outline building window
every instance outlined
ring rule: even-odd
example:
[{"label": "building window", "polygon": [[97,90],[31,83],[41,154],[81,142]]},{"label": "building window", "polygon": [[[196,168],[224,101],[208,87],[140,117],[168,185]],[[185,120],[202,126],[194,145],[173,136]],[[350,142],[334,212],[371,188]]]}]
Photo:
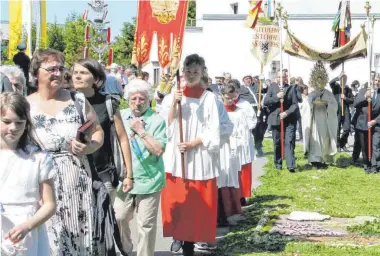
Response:
[{"label": "building window", "polygon": [[277,72],[280,71],[280,61],[275,60],[277,61],[272,61],[271,66],[271,70],[268,75],[269,79],[270,79],[273,81],[275,78],[276,80]]},{"label": "building window", "polygon": [[231,7],[233,11],[233,14],[238,14],[238,3],[233,3],[235,4],[231,4]]}]

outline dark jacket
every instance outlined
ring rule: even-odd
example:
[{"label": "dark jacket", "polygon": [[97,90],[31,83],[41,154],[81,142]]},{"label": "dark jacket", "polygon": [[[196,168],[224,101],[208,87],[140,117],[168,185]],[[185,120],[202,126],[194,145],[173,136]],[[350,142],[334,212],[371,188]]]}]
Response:
[{"label": "dark jacket", "polygon": [[14,64],[19,66],[23,71],[24,75],[26,79],[26,83],[28,87],[29,77],[29,72],[30,62],[31,62],[29,57],[23,52],[18,52],[18,53],[14,55],[13,60]]},{"label": "dark jacket", "polygon": [[[367,89],[363,88],[359,91],[359,92],[354,102],[354,106],[356,110],[357,115],[356,122],[354,125],[356,129],[362,130],[364,131],[368,130],[368,125],[367,127],[368,119],[368,102],[366,97],[365,96]],[[371,128],[379,133],[380,131],[380,89],[378,89],[377,94],[378,94],[376,99],[373,103],[372,101],[371,116],[371,120],[376,120],[377,124]]]},{"label": "dark jacket", "polygon": [[[248,87],[244,85],[241,85],[239,94],[240,98],[245,100],[249,102],[251,104],[257,104],[259,103],[255,101],[258,99],[256,95],[252,89],[252,87]],[[256,98],[253,97],[254,94]]]},{"label": "dark jacket", "polygon": [[[280,110],[280,99],[276,96],[280,91],[278,84],[272,84],[269,88],[266,96],[264,100],[264,105],[268,107],[269,111],[268,124],[275,126],[280,125],[280,116],[279,118]],[[283,102],[284,110],[287,114],[287,116],[284,120],[285,123],[291,123],[295,124],[297,121],[298,102],[297,95],[297,87],[293,86],[285,85],[283,89],[284,89],[284,100]],[[302,96],[301,99],[302,102]]]},{"label": "dark jacket", "polygon": [[221,89],[220,91],[219,87],[223,87],[223,85],[213,84],[212,84],[207,88],[210,88],[214,94],[218,95],[216,96],[221,96]]},{"label": "dark jacket", "polygon": [[[339,77],[337,77],[332,80],[331,80],[329,84],[331,88],[335,98],[338,104],[338,114],[341,114],[341,98],[342,90],[340,84],[338,83],[339,79]],[[344,93],[345,97],[344,102],[344,112],[346,113],[350,113],[349,107],[354,101],[354,96],[350,87],[346,85],[344,88]]]}]

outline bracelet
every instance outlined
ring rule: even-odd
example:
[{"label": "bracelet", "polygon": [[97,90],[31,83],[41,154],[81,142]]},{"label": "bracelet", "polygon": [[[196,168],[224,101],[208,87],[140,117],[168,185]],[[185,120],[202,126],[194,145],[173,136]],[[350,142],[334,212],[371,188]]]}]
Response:
[{"label": "bracelet", "polygon": [[134,180],[134,178],[130,177],[126,177],[127,179]]},{"label": "bracelet", "polygon": [[140,138],[144,138],[147,134],[147,132],[143,131],[145,132],[143,132],[140,134],[139,135]]}]

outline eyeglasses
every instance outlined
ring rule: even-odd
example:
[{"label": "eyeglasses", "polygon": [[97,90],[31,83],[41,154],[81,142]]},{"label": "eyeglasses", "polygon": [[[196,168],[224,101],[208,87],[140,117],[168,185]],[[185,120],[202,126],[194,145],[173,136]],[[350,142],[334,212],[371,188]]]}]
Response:
[{"label": "eyeglasses", "polygon": [[54,66],[55,67],[47,67],[49,68],[40,67],[40,68],[45,70],[50,73],[53,74],[57,73],[59,70],[59,72],[63,72],[65,69],[66,68],[62,66],[58,67]]}]

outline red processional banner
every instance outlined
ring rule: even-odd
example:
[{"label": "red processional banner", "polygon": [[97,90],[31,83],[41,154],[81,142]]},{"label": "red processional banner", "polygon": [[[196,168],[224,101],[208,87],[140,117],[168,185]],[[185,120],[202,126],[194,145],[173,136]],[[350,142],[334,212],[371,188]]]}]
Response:
[{"label": "red processional banner", "polygon": [[141,66],[149,61],[152,42],[154,33],[157,33],[158,49],[158,57],[161,68],[165,68],[170,63],[174,64],[179,62],[181,55],[184,31],[186,23],[187,17],[188,0],[139,0],[138,7],[138,14],[136,28],[134,45],[132,57],[132,62],[140,66]]}]

